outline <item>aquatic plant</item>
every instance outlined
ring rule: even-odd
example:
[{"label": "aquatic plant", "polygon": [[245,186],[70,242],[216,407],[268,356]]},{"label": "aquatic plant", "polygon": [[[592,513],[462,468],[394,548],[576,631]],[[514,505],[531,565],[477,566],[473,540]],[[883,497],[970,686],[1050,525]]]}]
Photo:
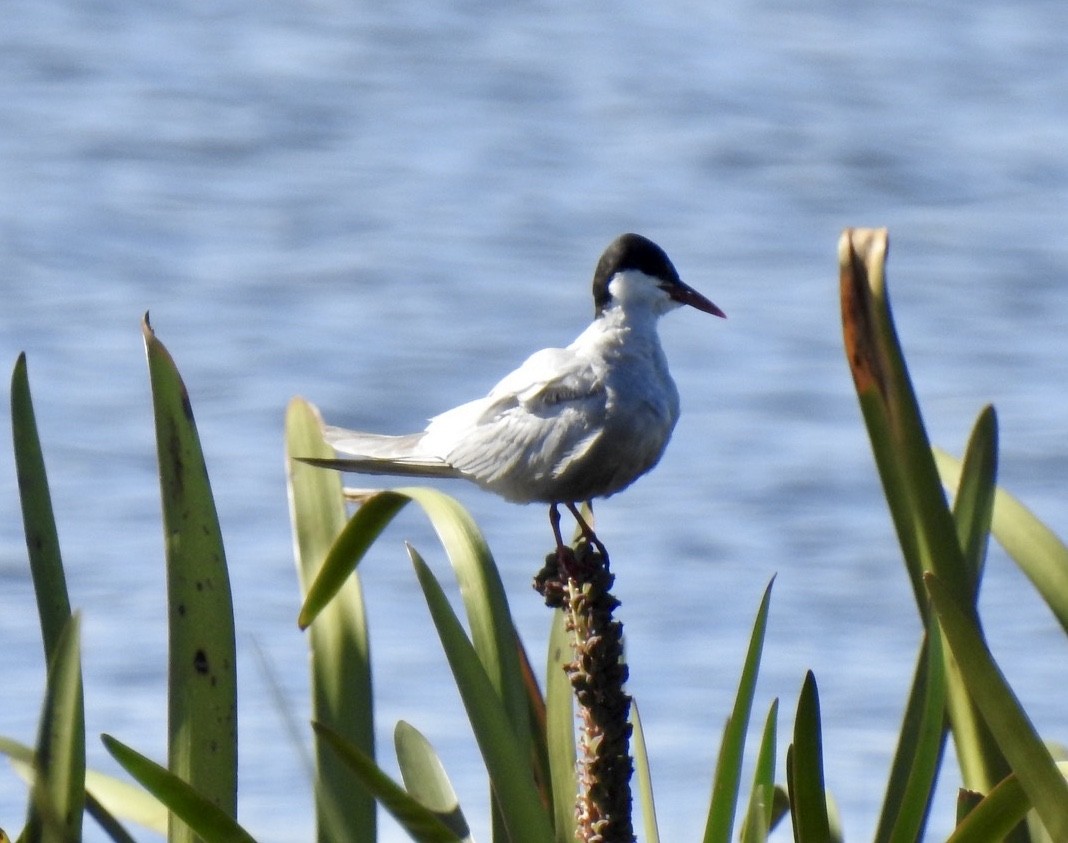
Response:
[{"label": "aquatic plant", "polygon": [[[299,617],[310,647],[317,835],[320,841],[376,840],[376,801],[419,841],[469,841],[470,827],[438,755],[414,725],[398,722],[393,737],[402,781],[395,781],[378,765],[367,622],[357,566],[391,520],[411,502],[425,512],[444,548],[461,591],[463,621],[417,549],[407,550],[487,770],[494,841],[633,840],[631,776],[644,840],[659,840],[648,759],[638,707],[626,694],[612,579],[605,553],[577,538],[573,558],[553,558],[536,580],[553,613],[543,692],[512,621],[507,597],[487,544],[468,513],[446,494],[419,487],[347,496],[338,475],[303,464],[296,457],[329,455],[314,407],[296,398],[286,411],[287,478],[299,582],[304,600]],[[922,840],[947,738],[953,738],[962,784],[952,842],[1068,840],[1068,766],[1039,738],[987,644],[976,602],[990,534],[1003,545],[1068,632],[1068,548],[996,483],[997,421],[992,407],[980,412],[962,461],[931,448],[891,318],[885,280],[886,231],[846,230],[839,244],[840,286],[846,355],[923,627],[914,674],[875,836],[878,842]],[[0,746],[30,782],[26,821],[19,840],[80,840],[84,810],[116,841],[132,840],[127,824],[140,824],[177,840],[252,841],[235,817],[238,780],[234,622],[222,539],[190,403],[177,368],[145,319],[144,332],[155,414],[167,566],[169,649],[168,761],[165,767],[106,734],[103,743],[137,782],[135,786],[86,768],[78,615],[71,612],[24,356],[14,366],[11,395],[14,443],[27,546],[49,674],[34,747],[3,737]],[[805,672],[784,760],[784,785],[776,783],[779,701],[770,700],[753,757],[753,781],[743,805],[741,779],[771,596],[770,583],[759,606],[715,766],[703,841],[725,843],[734,837],[757,843],[788,816],[796,842],[842,839],[824,777],[822,724],[816,676]]]}]

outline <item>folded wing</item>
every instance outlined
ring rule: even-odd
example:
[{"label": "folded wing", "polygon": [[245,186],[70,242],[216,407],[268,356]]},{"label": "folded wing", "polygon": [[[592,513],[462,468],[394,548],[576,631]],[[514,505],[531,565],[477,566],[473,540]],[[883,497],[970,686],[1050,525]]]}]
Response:
[{"label": "folded wing", "polygon": [[423,447],[472,480],[514,501],[552,500],[551,482],[589,450],[601,433],[608,400],[603,371],[588,360],[567,349],[547,349],[537,353],[499,383],[486,398],[456,408],[433,419],[426,431]]}]

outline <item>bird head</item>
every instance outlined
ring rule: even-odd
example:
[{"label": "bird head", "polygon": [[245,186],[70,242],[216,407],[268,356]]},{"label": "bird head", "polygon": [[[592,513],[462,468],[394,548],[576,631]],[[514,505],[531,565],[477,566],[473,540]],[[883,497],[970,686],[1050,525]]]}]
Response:
[{"label": "bird head", "polygon": [[680,306],[687,305],[716,316],[725,317],[724,312],[704,296],[683,282],[668,256],[656,243],[638,234],[628,233],[617,237],[603,253],[596,268],[593,283],[593,294],[597,316],[614,306],[629,309],[644,309],[658,316]]}]

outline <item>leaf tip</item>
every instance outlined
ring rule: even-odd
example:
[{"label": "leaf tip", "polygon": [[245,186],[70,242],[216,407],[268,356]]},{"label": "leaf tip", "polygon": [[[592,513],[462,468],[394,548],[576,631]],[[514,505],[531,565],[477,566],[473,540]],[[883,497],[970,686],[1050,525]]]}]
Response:
[{"label": "leaf tip", "polygon": [[21,351],[18,355],[12,371],[12,376],[11,380],[12,386],[12,392],[14,395],[17,386],[27,381],[27,361],[25,351]]},{"label": "leaf tip", "polygon": [[144,344],[147,351],[151,349],[153,345],[157,343],[155,333],[149,319],[149,314],[146,310],[141,324],[142,334]]}]

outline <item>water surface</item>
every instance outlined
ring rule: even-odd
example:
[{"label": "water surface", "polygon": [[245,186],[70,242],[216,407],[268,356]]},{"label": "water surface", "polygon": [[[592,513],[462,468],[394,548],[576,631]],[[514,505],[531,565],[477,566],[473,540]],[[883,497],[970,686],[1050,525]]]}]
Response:
[{"label": "water surface", "polygon": [[[238,624],[243,822],[264,841],[310,838],[310,790],[254,654],[265,652],[298,719],[307,719],[305,644],[294,623],[297,605],[280,453],[284,404],[301,393],[339,424],[401,432],[483,390],[535,348],[569,342],[590,318],[589,281],[599,252],[621,230],[642,231],[665,246],[685,279],[729,312],[725,323],[692,311],[670,315],[662,330],[685,410],[671,447],[655,473],[597,509],[602,532],[615,557],[632,680],[649,734],[664,840],[698,838],[714,759],[758,597],[777,572],[758,713],[779,695],[786,736],[805,670],[816,670],[826,724],[827,777],[852,840],[873,830],[920,633],[840,347],[834,244],[844,225],[888,225],[892,233],[891,281],[896,315],[934,440],[958,452],[981,405],[994,401],[1002,423],[1002,479],[1065,535],[1067,316],[1067,7],[1057,2],[902,4],[874,7],[838,2],[622,3],[609,14],[552,1],[523,9],[476,2],[382,9],[334,2],[93,3],[11,0],[0,37],[0,360],[27,352],[74,604],[83,610],[88,732],[108,731],[157,757],[164,757],[165,652],[164,579],[151,413],[138,322],[147,309],[189,384],[228,545]],[[413,721],[439,747],[481,840],[486,838],[484,778],[401,545],[408,538],[446,575],[430,531],[414,510],[389,531],[366,563],[383,756],[397,718]],[[982,601],[995,651],[1044,735],[1064,741],[1068,720],[1051,690],[1068,682],[1063,634],[1008,561],[993,552]],[[0,732],[32,741],[43,674],[10,454],[0,448]],[[496,552],[522,633],[540,660],[549,619],[528,584],[550,542],[545,512],[448,485],[475,514]],[[0,826],[16,831],[24,816],[25,790],[11,771],[0,771]],[[950,827],[956,777],[951,766],[932,820],[932,840]],[[116,768],[91,738],[91,763]]]}]

